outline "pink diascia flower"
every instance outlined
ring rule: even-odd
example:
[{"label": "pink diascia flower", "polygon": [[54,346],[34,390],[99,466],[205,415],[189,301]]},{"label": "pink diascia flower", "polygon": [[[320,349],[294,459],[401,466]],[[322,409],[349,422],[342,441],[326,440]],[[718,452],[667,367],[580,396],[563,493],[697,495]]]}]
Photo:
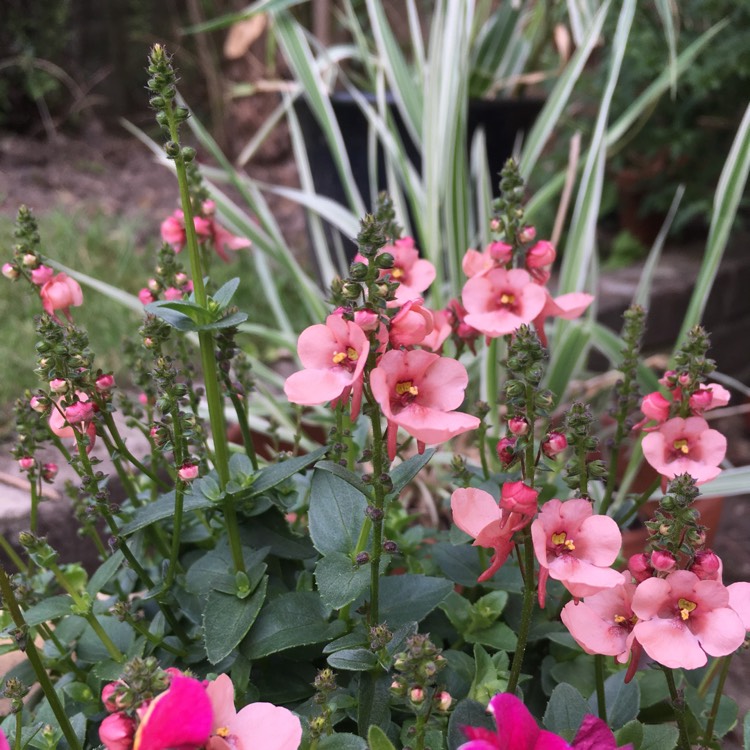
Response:
[{"label": "pink diascia flower", "polygon": [[478,275],[482,275],[494,268],[499,267],[505,267],[512,259],[512,246],[499,241],[495,241],[488,244],[482,252],[472,249],[467,250],[462,260],[462,269],[465,275],[470,278]]},{"label": "pink diascia flower", "polygon": [[527,251],[525,259],[525,266],[536,282],[543,285],[546,284],[550,277],[550,269],[556,258],[556,251],[553,244],[549,241],[543,240],[538,242]]},{"label": "pink diascia flower", "polygon": [[362,392],[362,375],[370,349],[369,339],[359,326],[333,313],[327,317],[325,325],[317,324],[309,327],[300,334],[297,348],[299,357],[304,369],[293,374],[287,378],[284,387],[287,397],[291,402],[304,405],[317,405],[348,396],[349,391],[354,390],[353,415],[358,413]]},{"label": "pink diascia flower", "polygon": [[581,598],[618,585],[622,582],[622,574],[609,567],[616,559],[622,545],[622,535],[616,522],[611,517],[604,515],[594,515],[591,504],[583,498],[576,498],[563,502],[555,498],[544,504],[537,518],[530,526],[535,553],[540,565],[538,592],[540,606],[544,606],[547,579],[550,577],[561,582],[575,598]]},{"label": "pink diascia flower", "polygon": [[558,317],[563,319],[570,320],[580,317],[590,305],[594,298],[591,294],[580,292],[574,292],[558,296],[553,298],[547,289],[543,288],[545,295],[545,302],[540,312],[534,319],[534,325],[540,340],[544,346],[548,345],[544,329],[544,323],[548,317]]},{"label": "pink diascia flower", "polygon": [[203,203],[203,211],[207,217],[207,233],[209,240],[213,243],[214,249],[218,256],[225,262],[229,262],[230,258],[226,251],[230,249],[234,251],[247,248],[252,244],[249,239],[233,235],[219,224],[214,217],[216,208],[214,202],[209,200]]},{"label": "pink diascia flower", "polygon": [[430,311],[433,319],[433,328],[431,332],[424,337],[420,344],[421,347],[437,353],[440,352],[444,343],[451,334],[452,330],[451,324],[447,312],[442,310]]},{"label": "pink diascia flower", "polygon": [[715,478],[721,471],[719,464],[726,457],[727,441],[724,435],[716,430],[710,429],[707,422],[701,417],[691,417],[685,418],[676,417],[668,420],[643,438],[642,445],[644,456],[649,464],[660,474],[669,480],[686,473],[695,479],[696,484],[702,484]]},{"label": "pink diascia flower", "polygon": [[478,578],[479,583],[488,580],[505,563],[513,548],[512,538],[515,532],[527,526],[536,513],[538,492],[520,481],[504,483],[501,490],[501,499],[499,505],[488,492],[474,488],[458,489],[451,495],[451,508],[454,522],[458,528],[476,539],[472,545],[494,549],[494,553],[489,566]]},{"label": "pink diascia flower", "polygon": [[[461,727],[470,741],[460,746],[458,750],[618,750],[614,735],[604,721],[592,715],[586,715],[571,745],[554,733],[540,729],[533,717],[521,700],[511,693],[503,693],[494,696],[490,701],[488,711],[493,714],[496,724],[496,731],[475,727]],[[626,745],[620,750],[632,750],[632,745]]]},{"label": "pink diascia flower", "polygon": [[634,639],[633,630],[637,619],[632,610],[632,599],[637,586],[627,581],[623,574],[621,584],[586,597],[584,601],[567,603],[561,613],[561,618],[571,635],[586,653],[613,656],[621,663],[625,663],[629,660]]},{"label": "pink diascia flower", "polygon": [[405,303],[390,321],[389,332],[390,343],[395,348],[402,346],[410,346],[421,344],[427,335],[432,332],[434,325],[433,314],[423,306],[423,301],[420,297]]},{"label": "pink diascia flower", "polygon": [[46,266],[42,264],[31,271],[31,279],[33,283],[40,286],[51,280],[54,275],[54,270],[50,267]]},{"label": "pink diascia flower", "polygon": [[388,421],[388,451],[391,458],[395,457],[397,428],[401,427],[422,445],[440,443],[450,438],[478,427],[481,420],[474,416],[454,410],[461,405],[468,382],[468,375],[464,366],[456,360],[421,350],[390,350],[384,354],[370,376],[370,383],[372,392]]},{"label": "pink diascia flower", "polygon": [[270,703],[257,702],[248,705],[237,712],[234,705],[234,689],[231,679],[223,673],[215,680],[209,683],[206,689],[213,711],[213,722],[206,750],[252,750],[256,748],[264,750],[298,750],[302,736],[302,728],[299,718],[286,708],[276,706]]},{"label": "pink diascia flower", "polygon": [[173,673],[168,689],[149,703],[136,732],[132,750],[166,750],[170,748],[178,748],[182,750],[191,750],[203,747],[210,738],[213,720],[212,706],[203,683],[195,679]]},{"label": "pink diascia flower", "polygon": [[55,314],[55,310],[61,310],[68,320],[72,320],[70,313],[70,307],[80,306],[83,302],[83,295],[79,283],[62,272],[58,274],[44,283],[40,288],[40,292],[43,308],[46,312],[59,322],[59,320]]},{"label": "pink diascia flower", "polygon": [[632,609],[638,620],[634,628],[634,635],[649,656],[660,664],[670,668],[696,669],[707,664],[707,654],[718,657],[732,653],[744,642],[746,629],[741,617],[732,606],[729,589],[718,581],[702,580],[691,571],[677,570],[662,578],[652,577],[638,584],[632,602]]},{"label": "pink diascia flower", "polygon": [[75,438],[76,432],[88,434],[89,442],[86,452],[91,452],[96,438],[96,429],[93,419],[97,409],[95,404],[89,400],[89,396],[84,392],[76,391],[77,400],[68,406],[64,406],[59,402],[51,408],[48,424],[52,433],[61,438]]},{"label": "pink diascia flower", "polygon": [[482,275],[474,276],[467,281],[462,290],[462,300],[467,312],[464,319],[467,324],[489,337],[497,337],[515,332],[521,325],[530,323],[538,317],[542,311],[548,294],[544,288],[534,283],[526,270],[497,268]]},{"label": "pink diascia flower", "polygon": [[700,386],[689,399],[689,404],[693,414],[699,415],[708,410],[725,406],[729,403],[731,396],[730,392],[718,383],[710,383],[709,384]]}]

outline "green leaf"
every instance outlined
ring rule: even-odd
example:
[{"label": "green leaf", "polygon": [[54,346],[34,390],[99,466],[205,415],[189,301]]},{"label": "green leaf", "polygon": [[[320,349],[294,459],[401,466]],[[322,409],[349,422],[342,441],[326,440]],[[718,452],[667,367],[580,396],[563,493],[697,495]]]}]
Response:
[{"label": "green leaf", "polygon": [[265,599],[268,577],[264,576],[259,586],[248,598],[240,599],[234,595],[212,590],[208,596],[203,618],[203,628],[207,659],[212,664],[216,664],[229,655],[246,635],[257,618]]},{"label": "green leaf", "polygon": [[509,660],[507,653],[499,652],[491,656],[487,652],[481,645],[475,644],[473,653],[475,668],[473,680],[469,693],[469,697],[482,703],[486,704],[494,694],[505,691],[507,687]]},{"label": "green leaf", "polygon": [[34,626],[71,614],[72,598],[67,595],[59,595],[46,598],[30,608],[24,614],[24,619],[29,626]]},{"label": "green leaf", "polygon": [[412,481],[430,460],[437,450],[434,448],[428,448],[424,453],[413,456],[397,466],[391,471],[390,476],[393,483],[393,488],[390,494],[397,495]]},{"label": "green leaf", "polygon": [[342,479],[364,495],[367,496],[370,492],[359,475],[335,462],[327,460],[317,462],[314,468],[329,472]]},{"label": "green leaf", "polygon": [[325,736],[321,739],[318,745],[318,750],[368,750],[365,740],[355,735],[346,733],[347,734],[336,734]]},{"label": "green leaf", "polygon": [[638,750],[674,750],[677,744],[679,737],[679,732],[677,728],[673,726],[665,724],[645,724],[643,727],[643,739]]},{"label": "green leaf", "polygon": [[590,706],[583,697],[573,686],[566,683],[562,683],[556,686],[552,693],[543,718],[544,725],[549,731],[559,734],[568,740],[572,739],[580,726],[586,714],[590,713]]},{"label": "green leaf", "polygon": [[750,711],[745,716],[743,723],[743,746],[744,750],[750,750]]},{"label": "green leaf", "polygon": [[[169,492],[159,497],[155,502],[138,509],[133,519],[121,529],[121,534],[127,536],[147,527],[158,521],[173,517],[175,499],[174,492]],[[191,493],[184,497],[183,512],[188,513],[192,511],[204,509],[212,506],[213,502],[204,496]]]},{"label": "green leaf", "polygon": [[105,585],[115,576],[123,562],[124,558],[122,551],[118,550],[111,555],[94,573],[91,577],[86,587],[87,594],[93,596],[100,592]]},{"label": "green leaf", "polygon": [[361,528],[364,522],[367,503],[365,496],[346,481],[326,471],[320,471],[316,469],[311,482],[309,516],[310,534],[315,548],[321,553],[325,555],[335,552],[346,554],[353,552],[356,548]]},{"label": "green leaf", "polygon": [[315,576],[317,587],[323,602],[332,609],[340,609],[354,600],[367,589],[370,579],[370,565],[356,565],[348,554],[332,552],[320,559],[316,567]]},{"label": "green leaf", "polygon": [[[129,623],[119,621],[116,617],[96,615],[96,619],[113,642],[122,653],[128,653],[135,639],[135,632]],[[111,656],[91,626],[87,625],[82,634],[78,643],[77,654],[81,661],[93,663],[109,661]]]},{"label": "green leaf", "polygon": [[444,579],[414,574],[384,577],[380,581],[380,605],[379,620],[387,622],[392,630],[412,621],[420,622],[453,591],[453,582]]},{"label": "green leaf", "polygon": [[440,542],[431,546],[430,551],[441,572],[449,579],[460,585],[471,587],[477,585],[477,579],[482,571],[479,561],[479,553],[477,548],[470,545],[463,545],[457,546],[447,542]]},{"label": "green leaf", "polygon": [[634,748],[640,748],[643,740],[644,732],[644,727],[638,720],[632,720],[615,732],[616,743],[618,747],[631,743]]},{"label": "green leaf", "polygon": [[[604,684],[605,697],[607,709],[607,722],[613,730],[618,729],[637,717],[640,707],[640,688],[637,680],[631,680],[628,684],[624,682],[626,672],[623,670],[609,676]],[[597,705],[597,696],[595,692],[589,697],[589,704],[592,713],[596,713]]]},{"label": "green leaf", "polygon": [[[191,593],[202,596],[208,594],[213,590],[231,594],[236,593],[236,583],[233,569],[231,553],[227,547],[220,547],[207,552],[190,564],[185,577],[185,589]],[[247,548],[243,548],[243,556],[251,590],[261,582],[266,566],[261,561],[268,552],[268,548],[250,553]]]},{"label": "green leaf", "polygon": [[378,662],[377,657],[373,652],[366,648],[356,648],[352,649],[343,649],[330,654],[327,661],[332,668],[348,671],[369,671],[376,667]]},{"label": "green leaf", "polygon": [[251,496],[256,496],[274,487],[315,463],[324,456],[328,449],[324,446],[309,453],[274,464],[264,468],[258,473],[253,483]]},{"label": "green leaf", "polygon": [[475,632],[465,634],[466,641],[470,643],[476,643],[491,647],[496,650],[507,651],[514,651],[517,643],[517,637],[513,630],[506,624],[502,622],[497,622],[488,628]]},{"label": "green leaf", "polygon": [[224,309],[231,301],[239,285],[240,281],[240,277],[234,277],[224,284],[211,296],[215,303],[218,304],[220,309]]},{"label": "green leaf", "polygon": [[280,595],[267,603],[261,612],[252,629],[241,645],[241,652],[250,660],[256,659],[299,646],[307,645],[329,641],[341,635],[346,626],[342,621],[336,620],[330,623],[325,618],[325,613],[319,595],[312,592],[293,592]]},{"label": "green leaf", "polygon": [[368,736],[368,744],[369,750],[396,750],[395,746],[390,741],[387,736],[380,727],[374,725],[369,727]]}]

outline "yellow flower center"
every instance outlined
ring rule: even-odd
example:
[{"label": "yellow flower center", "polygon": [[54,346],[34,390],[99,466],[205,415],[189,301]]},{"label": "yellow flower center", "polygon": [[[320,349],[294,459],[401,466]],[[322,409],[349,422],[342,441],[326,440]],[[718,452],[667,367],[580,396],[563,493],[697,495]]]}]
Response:
[{"label": "yellow flower center", "polygon": [[685,455],[689,454],[689,445],[687,439],[682,438],[675,441],[674,444],[674,449],[679,452]]},{"label": "yellow flower center", "polygon": [[405,395],[417,396],[419,392],[417,386],[413,385],[412,381],[403,381],[398,383],[397,383],[395,388],[397,396],[407,396]]},{"label": "yellow flower center", "polygon": [[621,615],[617,614],[614,616],[614,620],[616,624],[622,624],[626,622],[627,618]]},{"label": "yellow flower center", "polygon": [[679,609],[681,617],[683,621],[687,621],[689,619],[690,613],[696,609],[697,605],[696,603],[686,599],[680,598],[678,602]]},{"label": "yellow flower center", "polygon": [[500,297],[500,301],[502,305],[514,305],[516,301],[515,295],[508,293],[503,293]]},{"label": "yellow flower center", "polygon": [[561,545],[565,547],[570,551],[575,550],[575,546],[572,539],[568,539],[565,532],[560,532],[552,535],[552,540],[553,544],[559,546]]},{"label": "yellow flower center", "polygon": [[404,270],[398,267],[394,267],[391,271],[391,277],[394,279],[401,279],[404,275]]},{"label": "yellow flower center", "polygon": [[357,361],[359,356],[357,351],[351,347],[348,347],[346,352],[335,352],[332,358],[333,364],[339,365],[345,362],[349,363]]},{"label": "yellow flower center", "polygon": [[230,731],[228,727],[220,727],[216,730],[215,734],[220,737],[225,738],[229,736],[230,735]]},{"label": "yellow flower center", "polygon": [[332,359],[334,364],[341,364],[346,358],[346,354],[342,352],[335,352]]}]

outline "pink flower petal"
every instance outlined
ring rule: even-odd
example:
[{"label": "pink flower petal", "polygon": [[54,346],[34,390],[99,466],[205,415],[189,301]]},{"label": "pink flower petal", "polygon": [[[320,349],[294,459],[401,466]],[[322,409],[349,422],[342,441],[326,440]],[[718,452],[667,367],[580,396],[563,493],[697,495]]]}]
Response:
[{"label": "pink flower petal", "polygon": [[237,714],[234,703],[234,687],[232,682],[228,675],[224,674],[220,674],[217,678],[208,684],[206,688],[206,692],[210,700],[213,714],[212,730],[215,734],[216,729],[220,727],[227,727]]},{"label": "pink flower petal", "polygon": [[482,490],[473,488],[456,489],[451,496],[451,508],[454,522],[458,528],[476,539],[483,529],[494,521],[500,521],[501,512],[497,502],[490,494]]},{"label": "pink flower petal", "polygon": [[302,736],[302,729],[300,719],[287,709],[269,703],[257,702],[246,706],[239,711],[229,727],[231,733],[239,739],[243,750],[251,750],[257,748],[264,750],[298,750]]},{"label": "pink flower petal", "polygon": [[704,666],[707,662],[706,652],[702,649],[697,639],[684,623],[675,618],[656,618],[636,623],[634,630],[635,637],[650,657],[662,665],[671,668],[695,669]]},{"label": "pink flower petal", "polygon": [[744,582],[737,582],[727,586],[729,594],[729,605],[739,616],[746,630],[750,632],[750,583]]}]

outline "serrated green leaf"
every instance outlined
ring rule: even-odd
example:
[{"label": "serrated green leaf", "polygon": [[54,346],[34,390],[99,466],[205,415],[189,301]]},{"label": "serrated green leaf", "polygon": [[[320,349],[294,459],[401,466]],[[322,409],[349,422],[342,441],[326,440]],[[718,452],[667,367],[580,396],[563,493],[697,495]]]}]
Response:
[{"label": "serrated green leaf", "polygon": [[299,646],[329,641],[339,636],[346,627],[342,621],[336,620],[329,623],[325,616],[321,600],[317,593],[309,592],[291,592],[280,596],[268,602],[262,610],[251,631],[241,645],[243,655],[252,660]]},{"label": "serrated green leaf", "polygon": [[216,664],[229,655],[248,633],[259,614],[265,600],[268,577],[264,576],[257,588],[248,598],[240,599],[234,595],[212,590],[208,595],[203,617],[204,638],[207,658],[211,664]]},{"label": "serrated green leaf", "polygon": [[[121,529],[121,534],[127,536],[151,525],[156,522],[170,518],[174,515],[174,492],[169,492],[159,497],[155,502],[138,509],[133,519]],[[203,495],[196,495],[191,493],[184,498],[183,512],[188,513],[195,510],[200,510],[213,506],[212,502]]]},{"label": "serrated green leaf", "polygon": [[640,748],[643,740],[644,730],[643,726],[638,720],[632,720],[615,732],[615,736],[618,748],[629,743],[635,748]]},{"label": "serrated green leaf", "polygon": [[398,495],[418,474],[430,460],[437,450],[434,448],[429,448],[422,453],[411,457],[397,466],[391,471],[390,475],[393,485],[393,489],[391,494]]},{"label": "serrated green leaf", "polygon": [[364,522],[367,503],[365,496],[346,481],[335,475],[316,468],[311,482],[309,516],[310,534],[315,548],[322,554],[327,555],[334,552],[345,554],[352,553],[356,548],[361,528]]},{"label": "serrated green leaf", "polygon": [[320,470],[329,472],[335,475],[349,484],[366,497],[369,493],[369,489],[364,483],[359,475],[355,473],[335,462],[328,460],[324,460],[316,463],[315,468]]},{"label": "serrated green leaf", "polygon": [[335,734],[322,737],[318,745],[318,750],[368,750],[366,741],[358,736],[351,734],[345,733],[343,734]]},{"label": "serrated green leaf", "polygon": [[340,609],[354,600],[367,589],[370,581],[370,564],[359,566],[353,563],[349,555],[336,552],[332,552],[321,558],[316,566],[315,575],[317,587],[323,602],[332,609]]},{"label": "serrated green leaf", "polygon": [[677,744],[679,737],[679,732],[677,728],[673,726],[665,724],[656,724],[658,725],[645,724],[643,727],[643,738],[640,746],[637,750],[674,750]]},{"label": "serrated green leaf", "polygon": [[34,626],[60,618],[71,613],[72,600],[70,596],[66,595],[59,595],[46,598],[30,608],[24,614],[24,619],[29,626]]},{"label": "serrated green leaf", "polygon": [[586,714],[590,713],[590,707],[586,700],[571,684],[561,683],[555,687],[552,693],[543,718],[544,726],[550,731],[560,735],[569,741],[571,740],[580,726]]}]

